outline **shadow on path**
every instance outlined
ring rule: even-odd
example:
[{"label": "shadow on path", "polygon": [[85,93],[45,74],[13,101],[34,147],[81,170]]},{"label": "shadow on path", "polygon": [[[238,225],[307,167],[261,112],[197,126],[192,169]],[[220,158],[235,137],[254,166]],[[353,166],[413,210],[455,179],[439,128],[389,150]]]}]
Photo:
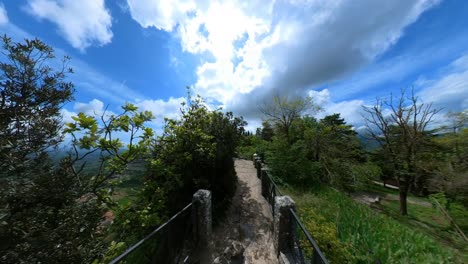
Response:
[{"label": "shadow on path", "polygon": [[272,235],[273,237],[272,227],[273,219],[267,202],[261,194],[261,188],[260,181],[256,176],[256,171],[251,161],[236,159],[235,166],[238,179],[238,185],[230,207],[223,222],[220,223],[213,231],[213,238],[208,250],[201,259],[201,263],[264,263],[273,264],[278,263],[274,250]]}]

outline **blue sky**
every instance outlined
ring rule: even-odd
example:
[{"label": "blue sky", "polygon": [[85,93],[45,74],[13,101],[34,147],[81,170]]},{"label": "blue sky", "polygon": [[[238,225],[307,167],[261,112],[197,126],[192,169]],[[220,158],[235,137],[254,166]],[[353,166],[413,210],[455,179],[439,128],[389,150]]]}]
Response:
[{"label": "blue sky", "polygon": [[0,0],[0,33],[9,35],[18,41],[24,38],[38,37],[56,49],[58,55],[70,55],[75,73],[70,78],[76,85],[75,101],[68,104],[63,112],[66,119],[80,111],[100,113],[107,104],[113,112],[126,101],[137,104],[141,109],[153,111],[160,122],[164,116],[177,117],[179,105],[186,97],[186,85],[205,98],[211,107],[220,106],[246,118],[252,128],[259,124],[261,117],[258,112],[258,105],[269,100],[273,95],[312,96],[326,109],[320,115],[339,112],[351,123],[358,127],[362,125],[360,112],[363,105],[372,104],[376,97],[386,96],[403,88],[413,87],[421,99],[447,111],[462,111],[468,109],[468,2],[461,0],[414,0],[376,1],[372,0],[342,1],[305,0],[245,1],[117,0],[113,1],[93,0]]}]

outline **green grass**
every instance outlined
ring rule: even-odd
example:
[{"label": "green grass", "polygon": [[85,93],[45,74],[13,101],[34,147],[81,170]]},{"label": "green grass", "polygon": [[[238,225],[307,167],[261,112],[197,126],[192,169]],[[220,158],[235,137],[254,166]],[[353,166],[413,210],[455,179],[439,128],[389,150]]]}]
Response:
[{"label": "green grass", "polygon": [[[323,188],[311,191],[301,191],[290,189],[286,191],[296,202],[300,214],[305,223],[316,217],[307,212],[311,210],[335,225],[338,239],[348,246],[352,256],[351,263],[375,263],[378,259],[383,263],[462,263],[467,261],[459,253],[447,246],[442,244],[419,229],[413,228],[386,215],[374,211],[366,205],[360,204],[343,194],[328,188]],[[427,217],[428,212],[424,211],[419,212],[414,210],[415,214],[421,217]],[[320,230],[315,230],[311,236],[321,237]]]},{"label": "green grass", "polygon": [[[378,208],[381,212],[406,225],[430,236],[441,243],[456,249],[467,258],[468,254],[468,248],[467,243],[462,240],[449,221],[438,208],[427,204],[430,200],[423,197],[416,197],[412,195],[408,195],[408,215],[404,217],[400,216],[399,211],[399,201],[394,199],[388,199],[388,197],[398,195],[398,191],[380,186],[369,186],[369,191],[375,194],[379,194],[383,197]],[[449,207],[449,213],[454,220],[466,234],[468,227],[468,210],[462,205],[458,203],[452,202]]]}]

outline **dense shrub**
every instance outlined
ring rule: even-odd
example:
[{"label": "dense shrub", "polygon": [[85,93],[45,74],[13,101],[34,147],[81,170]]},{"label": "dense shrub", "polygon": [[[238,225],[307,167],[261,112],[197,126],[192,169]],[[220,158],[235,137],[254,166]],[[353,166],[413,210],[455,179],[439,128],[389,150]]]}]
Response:
[{"label": "dense shrub", "polygon": [[[180,120],[167,119],[163,134],[157,137],[152,144],[152,152],[148,159],[148,165],[143,188],[135,202],[120,210],[116,223],[121,234],[133,233],[132,235],[141,236],[148,233],[153,228],[188,204],[191,200],[194,192],[199,189],[207,189],[212,192],[215,221],[227,208],[236,187],[236,177],[233,158],[245,124],[242,118],[234,117],[232,113],[224,113],[219,110],[212,111],[207,108],[201,99],[198,97],[182,107]],[[127,241],[127,237],[121,237]]]}]

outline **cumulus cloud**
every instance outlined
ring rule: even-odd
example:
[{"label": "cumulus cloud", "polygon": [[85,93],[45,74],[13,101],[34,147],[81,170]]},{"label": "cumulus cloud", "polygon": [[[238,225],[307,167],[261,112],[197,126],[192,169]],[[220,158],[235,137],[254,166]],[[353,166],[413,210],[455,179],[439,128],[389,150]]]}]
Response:
[{"label": "cumulus cloud", "polygon": [[8,18],[7,12],[3,4],[3,3],[0,2],[0,25],[4,25],[8,23],[9,19]]},{"label": "cumulus cloud", "polygon": [[104,103],[98,99],[94,99],[87,103],[77,102],[74,105],[74,111],[77,112],[82,112],[86,114],[87,115],[95,116],[96,115],[101,116],[104,112]]},{"label": "cumulus cloud", "polygon": [[41,19],[48,20],[56,25],[63,36],[73,47],[83,51],[87,48],[93,45],[97,45],[101,46],[111,42],[113,35],[111,30],[112,20],[110,12],[105,6],[104,0],[83,0],[79,1],[71,0],[29,0],[25,8],[27,12]]},{"label": "cumulus cloud", "polygon": [[74,120],[73,121],[72,117],[78,115],[75,112],[67,110],[68,109],[63,108],[60,112],[62,117],[62,121],[65,123],[72,123]]},{"label": "cumulus cloud", "polygon": [[175,98],[171,97],[166,101],[161,99],[155,100],[144,100],[137,103],[136,102],[136,106],[142,111],[151,111],[156,118],[155,120],[158,124],[162,123],[165,117],[170,118],[175,118],[179,117],[180,113],[181,104],[187,101],[184,97]]},{"label": "cumulus cloud", "polygon": [[194,87],[196,92],[209,99],[217,101],[228,109],[244,115],[251,113],[258,103],[276,94],[306,95],[310,89],[350,74],[368,64],[394,44],[403,35],[405,27],[417,20],[421,13],[438,3],[438,0],[407,0],[379,2],[371,0],[349,1],[288,1],[284,0],[270,1],[202,1],[144,1],[128,0],[131,16],[143,27],[151,26],[174,33],[180,41],[183,50],[200,56],[202,61],[196,72],[198,77]]}]

